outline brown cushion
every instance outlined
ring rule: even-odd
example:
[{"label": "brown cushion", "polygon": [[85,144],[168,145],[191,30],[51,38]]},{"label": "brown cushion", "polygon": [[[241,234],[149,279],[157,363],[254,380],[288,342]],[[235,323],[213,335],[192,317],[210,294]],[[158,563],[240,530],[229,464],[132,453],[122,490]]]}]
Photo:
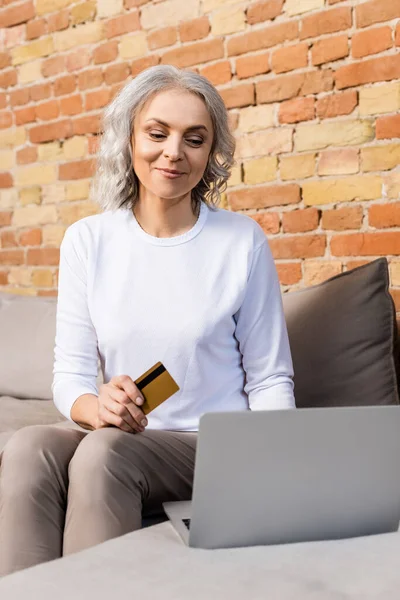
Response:
[{"label": "brown cushion", "polygon": [[399,404],[394,352],[397,339],[397,328],[394,304],[389,292],[389,278],[387,258],[381,258],[370,263],[334,277],[319,285],[283,295],[283,301],[294,367],[295,395],[297,407],[310,407]]}]

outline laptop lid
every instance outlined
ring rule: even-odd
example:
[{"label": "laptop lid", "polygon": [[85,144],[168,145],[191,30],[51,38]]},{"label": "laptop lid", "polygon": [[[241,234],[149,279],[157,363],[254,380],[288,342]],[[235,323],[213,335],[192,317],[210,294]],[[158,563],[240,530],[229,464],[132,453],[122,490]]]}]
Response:
[{"label": "laptop lid", "polygon": [[189,546],[215,548],[333,539],[393,531],[398,529],[400,517],[400,406],[361,407],[207,413],[200,420],[194,482]]}]

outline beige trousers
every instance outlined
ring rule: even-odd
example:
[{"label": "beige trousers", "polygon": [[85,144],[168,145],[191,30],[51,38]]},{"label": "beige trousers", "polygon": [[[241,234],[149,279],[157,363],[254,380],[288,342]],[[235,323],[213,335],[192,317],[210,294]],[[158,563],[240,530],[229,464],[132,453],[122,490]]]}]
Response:
[{"label": "beige trousers", "polygon": [[162,511],[162,501],[187,500],[191,498],[197,433],[151,430],[138,434],[130,434],[116,428],[107,428],[90,432],[49,426],[30,426],[17,431],[7,443],[1,456],[0,477],[0,576],[72,553],[141,528],[143,514],[151,515]]}]

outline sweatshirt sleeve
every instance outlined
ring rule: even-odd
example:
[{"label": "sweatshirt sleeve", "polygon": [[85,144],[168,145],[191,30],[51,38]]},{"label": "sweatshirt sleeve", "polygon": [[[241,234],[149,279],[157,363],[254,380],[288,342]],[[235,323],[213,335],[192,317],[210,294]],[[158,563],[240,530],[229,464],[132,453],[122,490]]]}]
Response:
[{"label": "sweatshirt sleeve", "polygon": [[56,330],[52,390],[54,403],[60,412],[67,418],[71,420],[70,412],[73,404],[80,395],[88,393],[98,395],[97,382],[98,363],[97,336],[88,310],[87,293],[87,259],[79,230],[74,224],[67,229],[60,248],[59,280],[56,319]]},{"label": "sweatshirt sleeve", "polygon": [[279,280],[267,239],[253,252],[254,253],[244,298],[241,307],[235,315],[236,327],[235,333],[242,356],[242,362],[246,375],[246,382],[244,390],[248,396],[250,410],[261,410],[295,408],[293,374],[293,367],[286,324],[284,316]]}]

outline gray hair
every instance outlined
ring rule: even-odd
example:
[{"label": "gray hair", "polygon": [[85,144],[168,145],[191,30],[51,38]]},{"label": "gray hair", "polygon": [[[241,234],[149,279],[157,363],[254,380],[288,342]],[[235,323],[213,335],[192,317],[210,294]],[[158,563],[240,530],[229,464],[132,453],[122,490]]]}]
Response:
[{"label": "gray hair", "polygon": [[91,198],[105,210],[115,210],[122,207],[133,208],[138,199],[139,189],[139,182],[133,168],[130,144],[135,116],[139,113],[144,104],[154,95],[168,89],[182,89],[199,96],[205,103],[210,115],[214,130],[214,136],[207,166],[201,180],[193,189],[191,195],[193,211],[203,201],[211,208],[217,207],[234,163],[235,139],[229,128],[227,111],[220,95],[214,86],[204,77],[192,71],[179,69],[170,65],[158,65],[146,69],[126,85],[106,108],[103,117],[103,131],[97,161],[97,168],[91,191]]}]

